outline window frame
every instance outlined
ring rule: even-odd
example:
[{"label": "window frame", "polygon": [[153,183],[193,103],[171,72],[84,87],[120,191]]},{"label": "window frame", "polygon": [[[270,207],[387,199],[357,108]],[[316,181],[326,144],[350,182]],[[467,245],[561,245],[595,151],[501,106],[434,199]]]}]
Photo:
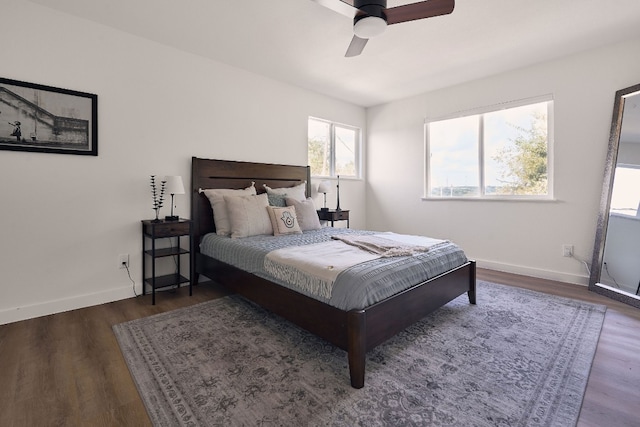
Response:
[{"label": "window frame", "polygon": [[[311,173],[311,177],[318,178],[336,178],[338,174],[336,174],[336,127],[354,131],[355,135],[354,159],[355,175],[346,175],[340,174],[340,178],[353,179],[361,179],[361,171],[362,129],[356,126],[350,125],[316,117],[314,116],[309,116],[307,122],[307,132],[309,129],[309,122],[312,120],[325,123],[329,125],[329,135],[330,139],[329,144],[330,149],[329,170],[329,175],[314,175],[312,170]],[[307,161],[309,164],[309,142],[308,131],[307,134]]]},{"label": "window frame", "polygon": [[[471,109],[432,118],[424,118],[424,156],[423,181],[424,185],[422,200],[435,201],[467,200],[484,201],[490,200],[507,201],[554,201],[554,100],[551,94],[516,100],[488,106]],[[497,195],[493,194],[487,195],[485,191],[486,176],[485,165],[484,120],[482,116],[479,121],[478,159],[479,173],[478,179],[479,187],[478,195],[472,196],[435,196],[431,195],[430,157],[429,130],[430,123],[485,114],[545,102],[547,103],[547,195]]]}]

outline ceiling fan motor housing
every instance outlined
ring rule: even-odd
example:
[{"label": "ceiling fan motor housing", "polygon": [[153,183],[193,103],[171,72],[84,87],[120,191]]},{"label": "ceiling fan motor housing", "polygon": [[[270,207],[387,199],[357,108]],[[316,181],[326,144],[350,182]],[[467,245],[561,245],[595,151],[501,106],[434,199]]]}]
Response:
[{"label": "ceiling fan motor housing", "polygon": [[378,36],[384,32],[387,26],[387,17],[385,13],[386,7],[386,0],[355,0],[355,6],[359,9],[354,19],[354,24],[353,28],[355,36],[362,39],[367,39]]},{"label": "ceiling fan motor housing", "polygon": [[386,8],[387,4],[387,0],[354,0],[354,7],[358,9],[359,11],[354,18],[354,24],[360,20],[367,17],[375,17],[383,19],[386,23],[387,19],[386,15],[384,12]]}]

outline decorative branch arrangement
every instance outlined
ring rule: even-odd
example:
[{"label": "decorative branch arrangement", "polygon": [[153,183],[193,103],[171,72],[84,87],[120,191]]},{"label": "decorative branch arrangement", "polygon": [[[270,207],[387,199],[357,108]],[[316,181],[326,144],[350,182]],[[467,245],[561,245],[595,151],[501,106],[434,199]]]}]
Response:
[{"label": "decorative branch arrangement", "polygon": [[150,184],[152,192],[153,208],[155,211],[155,221],[159,221],[159,209],[163,206],[164,196],[166,181],[162,179],[159,191],[158,190],[155,178],[155,175],[151,175],[151,184]]}]

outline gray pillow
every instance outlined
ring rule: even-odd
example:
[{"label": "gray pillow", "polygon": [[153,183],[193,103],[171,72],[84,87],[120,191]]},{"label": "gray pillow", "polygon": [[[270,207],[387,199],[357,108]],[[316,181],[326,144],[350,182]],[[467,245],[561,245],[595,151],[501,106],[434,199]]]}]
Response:
[{"label": "gray pillow", "polygon": [[267,193],[269,205],[271,206],[278,207],[286,207],[287,205],[285,200],[287,196],[286,194],[273,194]]},{"label": "gray pillow", "polygon": [[286,202],[287,206],[294,206],[295,208],[296,214],[301,231],[320,229],[321,226],[317,212],[312,198],[307,198],[306,200],[300,201],[293,198],[287,197]]}]

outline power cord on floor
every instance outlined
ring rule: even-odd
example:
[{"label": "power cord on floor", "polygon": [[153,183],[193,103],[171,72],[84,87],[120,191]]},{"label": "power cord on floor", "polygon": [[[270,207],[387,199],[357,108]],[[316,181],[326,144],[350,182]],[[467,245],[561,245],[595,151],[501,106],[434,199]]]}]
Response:
[{"label": "power cord on floor", "polygon": [[584,260],[576,256],[572,253],[569,257],[573,258],[578,261],[583,263],[586,269],[589,276],[591,275],[590,267],[588,263]]},{"label": "power cord on floor", "polygon": [[124,263],[122,263],[127,272],[129,279],[132,283],[132,287],[135,297],[139,297],[139,293],[138,295],[135,288],[135,281],[132,279],[129,268],[128,263],[122,262]]},{"label": "power cord on floor", "polygon": [[617,288],[620,288],[620,286],[616,280],[609,272],[607,263],[606,260],[603,264],[605,271],[608,277],[612,279],[614,283]]},{"label": "power cord on floor", "polygon": [[[180,257],[179,250],[179,246],[176,254],[172,256],[175,265],[175,269],[174,274],[178,277]],[[180,285],[179,283],[176,283],[171,289],[169,292],[173,293],[176,292]],[[173,243],[172,239],[167,239],[169,240],[169,244],[172,251],[175,249]],[[177,241],[178,245],[179,245],[179,237],[177,237]]]}]

